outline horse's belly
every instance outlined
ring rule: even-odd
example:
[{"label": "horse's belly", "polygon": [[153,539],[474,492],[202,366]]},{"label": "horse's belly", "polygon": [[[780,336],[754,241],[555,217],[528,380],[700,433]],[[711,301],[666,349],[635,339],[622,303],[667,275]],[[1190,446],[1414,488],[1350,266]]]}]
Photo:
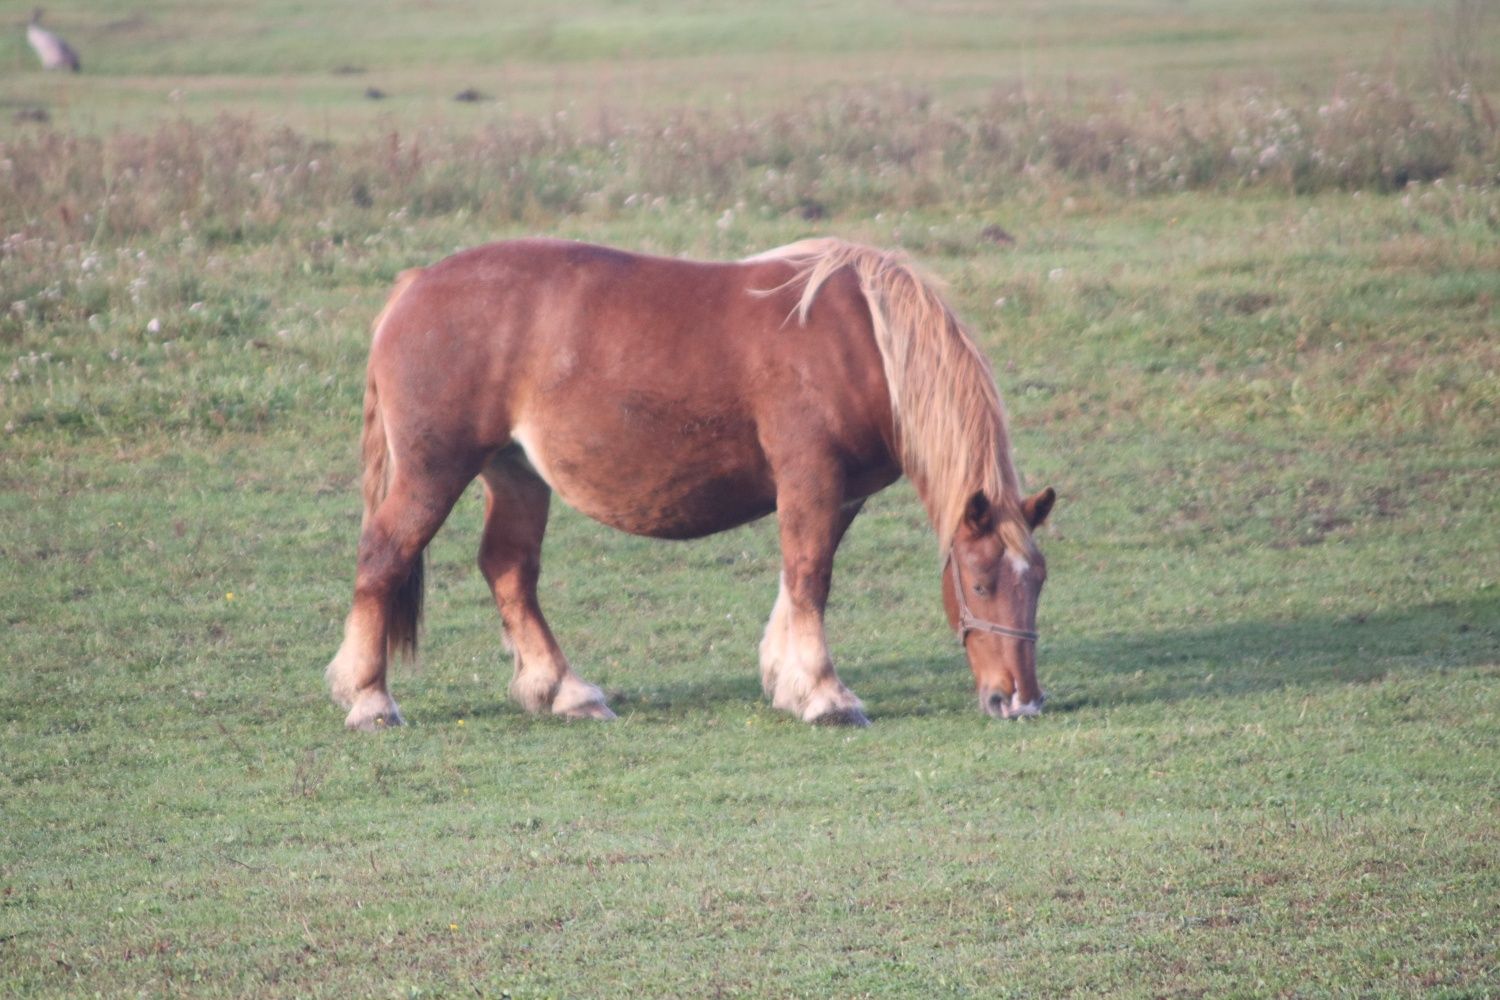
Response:
[{"label": "horse's belly", "polygon": [[598,521],[629,533],[661,538],[694,538],[725,530],[766,515],[775,509],[775,490],[771,472],[750,423],[710,417],[680,417],[676,420],[552,423],[544,429],[523,424],[511,432],[534,469],[567,504]]}]

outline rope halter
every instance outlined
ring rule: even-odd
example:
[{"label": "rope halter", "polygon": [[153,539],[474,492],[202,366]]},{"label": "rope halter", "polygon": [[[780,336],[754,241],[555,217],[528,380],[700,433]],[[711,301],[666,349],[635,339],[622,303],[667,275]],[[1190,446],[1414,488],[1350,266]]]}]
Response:
[{"label": "rope halter", "polygon": [[1033,630],[1021,629],[995,623],[975,616],[970,609],[966,598],[963,584],[952,548],[950,548],[945,562],[951,567],[958,612],[958,625],[956,630],[958,641],[963,645],[969,632],[978,631],[1034,643],[1039,640],[1039,633]]}]

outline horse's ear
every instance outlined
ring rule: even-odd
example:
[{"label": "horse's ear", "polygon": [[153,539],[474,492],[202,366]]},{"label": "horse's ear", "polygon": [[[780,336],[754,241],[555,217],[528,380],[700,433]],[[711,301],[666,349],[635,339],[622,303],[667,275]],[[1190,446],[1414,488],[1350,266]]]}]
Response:
[{"label": "horse's ear", "polygon": [[995,526],[993,506],[983,491],[976,491],[969,499],[965,507],[964,524],[972,531],[977,534],[987,534],[993,530]]},{"label": "horse's ear", "polygon": [[1040,491],[1023,502],[1023,511],[1029,526],[1033,530],[1040,526],[1047,518],[1056,500],[1056,493],[1050,486]]}]

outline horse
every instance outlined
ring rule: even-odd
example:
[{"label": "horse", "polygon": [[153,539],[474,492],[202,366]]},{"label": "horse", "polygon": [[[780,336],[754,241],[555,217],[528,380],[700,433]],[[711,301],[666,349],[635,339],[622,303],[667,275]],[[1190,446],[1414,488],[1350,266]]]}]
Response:
[{"label": "horse", "polygon": [[373,325],[363,410],[363,513],[352,608],[325,678],[351,729],[373,730],[404,721],[386,683],[388,661],[399,652],[415,657],[422,606],[423,551],[472,480],[483,480],[485,518],[477,564],[491,588],[515,664],[509,694],[529,713],[604,720],[615,718],[602,691],[575,673],[543,616],[537,594],[542,544],[553,492],[575,509],[615,529],[664,540],[702,537],[777,513],[782,561],[779,590],[758,650],[762,685],[773,706],[814,724],[868,725],[863,705],[834,670],[823,628],[835,550],[867,498],[905,475],[912,479],[939,542],[943,606],[969,661],[981,710],[997,719],[1037,715],[1045,699],[1036,679],[1036,613],[1047,567],[1032,535],[1055,504],[1051,487],[1025,497],[1013,462],[1004,409],[988,360],[928,275],[904,253],[819,237],[734,262],[707,262],[637,254],[568,240],[527,239],[487,244],[401,274]]}]

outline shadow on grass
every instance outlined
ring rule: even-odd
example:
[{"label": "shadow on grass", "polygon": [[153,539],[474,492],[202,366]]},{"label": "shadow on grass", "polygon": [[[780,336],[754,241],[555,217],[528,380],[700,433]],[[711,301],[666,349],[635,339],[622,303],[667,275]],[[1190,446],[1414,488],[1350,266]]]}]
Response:
[{"label": "shadow on grass", "polygon": [[[1101,706],[1177,701],[1187,698],[1221,698],[1251,696],[1292,687],[1308,688],[1376,682],[1395,672],[1411,675],[1500,663],[1500,594],[1461,601],[1443,602],[1373,614],[1281,622],[1246,621],[1142,634],[1113,634],[1095,638],[1069,639],[1064,633],[1044,642],[1040,655],[1040,681],[1052,693],[1047,710],[1054,712]],[[862,679],[870,696],[908,704],[926,692],[951,686],[949,662],[911,660],[867,665],[850,682]],[[907,714],[931,714],[929,709],[915,708]]]},{"label": "shadow on grass", "polygon": [[[1282,622],[1245,621],[1139,634],[1113,634],[1092,638],[1069,638],[1062,629],[1043,641],[1039,678],[1050,693],[1048,712],[1203,698],[1245,697],[1295,687],[1310,688],[1376,682],[1393,672],[1412,674],[1500,663],[1500,598],[1500,594],[1379,613]],[[839,667],[842,678],[866,700],[872,719],[975,713],[966,663],[955,648],[953,652],[921,658],[871,659]],[[720,671],[664,683],[621,676],[605,686],[615,711],[649,719],[676,719],[721,709],[726,705],[765,706],[753,660],[747,657],[743,676]],[[455,711],[455,716],[513,715],[519,711],[499,690],[493,702]]]},{"label": "shadow on grass", "polygon": [[[751,670],[743,679],[721,675],[663,683],[642,676],[638,685],[633,678],[623,676],[612,682],[602,683],[608,705],[621,717],[630,716],[651,720],[685,719],[718,711],[736,704],[752,708],[764,702],[757,677]],[[502,682],[495,687],[484,700],[475,700],[471,707],[441,708],[434,706],[423,712],[424,717],[431,717],[435,708],[439,719],[514,717],[531,718],[538,724],[570,724],[564,720],[546,715],[530,717],[509,697]],[[591,679],[583,667],[585,679]]]}]

